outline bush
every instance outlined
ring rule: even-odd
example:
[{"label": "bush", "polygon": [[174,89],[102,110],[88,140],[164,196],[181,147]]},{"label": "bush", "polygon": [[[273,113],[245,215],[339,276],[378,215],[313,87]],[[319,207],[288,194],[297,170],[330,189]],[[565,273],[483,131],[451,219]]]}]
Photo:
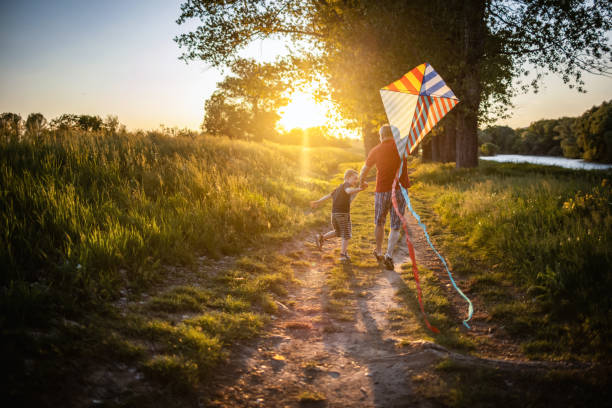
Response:
[{"label": "bush", "polygon": [[480,146],[480,155],[485,156],[492,156],[496,155],[499,150],[499,147],[493,143],[484,143],[484,144]]}]

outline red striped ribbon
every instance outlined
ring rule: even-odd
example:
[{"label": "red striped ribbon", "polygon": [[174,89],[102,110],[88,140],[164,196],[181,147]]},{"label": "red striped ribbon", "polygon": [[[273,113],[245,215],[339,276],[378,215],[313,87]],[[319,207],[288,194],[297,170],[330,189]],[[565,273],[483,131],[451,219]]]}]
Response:
[{"label": "red striped ribbon", "polygon": [[408,247],[409,253],[412,263],[412,269],[415,280],[417,291],[419,305],[426,325],[433,333],[440,333],[439,329],[429,323],[424,308],[422,300],[422,294],[419,277],[414,248],[409,236],[406,219],[399,211],[396,196],[396,186],[398,182],[398,176],[401,169],[401,165],[392,186],[392,203],[395,211],[401,220],[403,229],[405,233],[406,242]]}]

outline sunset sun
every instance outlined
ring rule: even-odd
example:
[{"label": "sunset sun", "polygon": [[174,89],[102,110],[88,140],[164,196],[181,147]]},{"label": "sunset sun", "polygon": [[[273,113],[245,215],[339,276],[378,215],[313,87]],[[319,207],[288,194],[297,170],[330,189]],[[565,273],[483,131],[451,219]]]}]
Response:
[{"label": "sunset sun", "polygon": [[316,102],[312,94],[307,92],[297,91],[289,96],[290,102],[289,104],[279,109],[279,114],[282,116],[278,123],[286,130],[290,130],[296,128],[302,128],[302,129],[319,126],[324,126],[327,122],[327,115],[328,109],[324,104]]}]

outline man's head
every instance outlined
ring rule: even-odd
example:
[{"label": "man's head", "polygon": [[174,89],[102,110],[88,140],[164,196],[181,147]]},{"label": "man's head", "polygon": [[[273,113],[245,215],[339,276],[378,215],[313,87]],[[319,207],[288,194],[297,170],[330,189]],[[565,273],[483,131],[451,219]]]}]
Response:
[{"label": "man's head", "polygon": [[359,181],[359,175],[357,171],[353,169],[349,169],[345,171],[344,177],[344,181],[349,183],[349,184],[353,186],[357,184]]},{"label": "man's head", "polygon": [[393,136],[392,127],[388,124],[384,124],[379,130],[379,134],[380,140],[381,142],[393,138]]}]

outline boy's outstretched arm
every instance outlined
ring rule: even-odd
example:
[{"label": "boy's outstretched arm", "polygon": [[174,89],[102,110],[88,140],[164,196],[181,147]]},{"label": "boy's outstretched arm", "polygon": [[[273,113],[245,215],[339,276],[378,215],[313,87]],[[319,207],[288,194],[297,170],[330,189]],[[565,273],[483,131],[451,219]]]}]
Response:
[{"label": "boy's outstretched arm", "polygon": [[366,189],[368,185],[368,183],[364,181],[363,184],[358,187],[351,187],[345,188],[345,192],[352,195],[356,194]]},{"label": "boy's outstretched arm", "polygon": [[314,208],[318,207],[321,203],[331,198],[332,198],[331,193],[320,198],[319,200],[313,201],[310,202],[310,206],[313,208]]}]

